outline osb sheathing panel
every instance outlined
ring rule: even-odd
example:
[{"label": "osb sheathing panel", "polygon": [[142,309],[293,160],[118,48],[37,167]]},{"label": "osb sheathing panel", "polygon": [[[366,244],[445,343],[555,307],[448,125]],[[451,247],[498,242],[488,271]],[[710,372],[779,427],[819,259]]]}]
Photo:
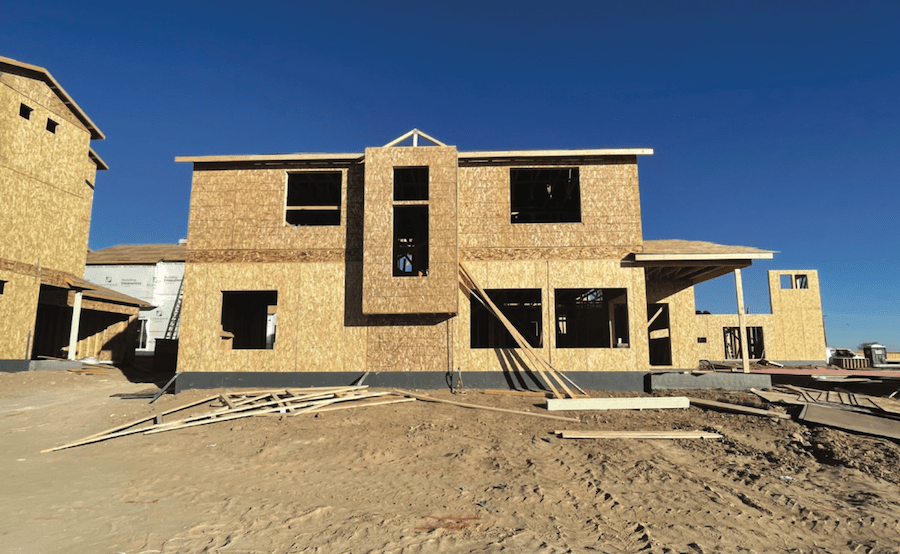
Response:
[{"label": "osb sheathing panel", "polygon": [[76,358],[94,357],[102,361],[111,361],[117,363],[128,362],[133,360],[136,329],[137,313],[137,308],[133,308],[135,313],[129,315],[83,309],[79,331],[79,338],[76,349]]},{"label": "osb sheathing panel", "polygon": [[[649,281],[647,285],[646,304],[659,303],[664,303],[669,305],[670,339],[672,354],[672,365],[667,367],[682,368],[693,368],[697,366],[698,362],[696,343],[697,332],[695,314],[695,301],[692,287],[685,288],[685,283],[670,281]],[[644,328],[646,328],[647,319],[655,315],[645,308]],[[668,366],[652,366],[656,368],[663,368]]]},{"label": "osb sheathing panel", "polygon": [[[369,314],[455,313],[457,309],[456,289],[458,256],[457,249],[457,155],[456,147],[388,147],[390,148],[366,148],[363,269],[363,312]],[[428,198],[429,218],[429,273],[423,277],[393,277],[392,272],[393,230],[393,181],[394,167],[429,166]]]},{"label": "osb sheathing panel", "polygon": [[[95,166],[88,157],[90,137],[84,127],[64,120],[36,102],[32,102],[7,86],[0,86],[0,124],[4,137],[0,142],[0,192],[5,200],[0,206],[0,238],[0,257],[34,263],[40,262],[42,266],[79,275],[83,272],[90,218],[93,190],[89,184],[94,182]],[[19,105],[24,102],[34,109],[29,120],[19,117]],[[54,134],[45,130],[48,116],[60,123]]]},{"label": "osb sheathing panel", "polygon": [[[29,100],[23,102],[30,107],[35,108],[35,103],[55,115],[54,120],[60,122],[62,118],[68,123],[88,132],[87,128],[83,124],[59,98],[45,82],[32,79],[9,73],[0,73],[0,82]],[[18,105],[16,112],[18,115]]]},{"label": "osb sheathing panel", "polygon": [[[193,175],[188,234],[188,246],[190,250],[249,250],[253,251],[280,250],[344,249],[346,237],[347,169],[295,169],[262,169],[196,170]],[[341,224],[330,226],[292,226],[285,222],[285,210],[288,173],[298,173],[305,171],[334,171],[342,174],[341,199]]]},{"label": "osb sheathing panel", "polygon": [[[344,296],[345,292],[344,265],[339,263],[189,264],[185,270],[184,296],[179,349],[179,371],[261,371],[284,372],[341,371],[364,371],[365,327],[345,326]],[[221,321],[222,291],[241,291],[278,290],[276,341],[273,350],[222,350],[219,332]]]},{"label": "osb sheathing panel", "polygon": [[[775,319],[775,324],[779,337],[780,348],[777,357],[773,354],[768,354],[772,359],[793,360],[822,360],[825,356],[825,342],[818,274],[816,270],[780,270],[768,272],[771,311]],[[780,275],[800,275],[806,275],[808,280],[808,289],[780,289]]]},{"label": "osb sheathing panel", "polygon": [[[639,251],[642,239],[636,157],[611,157],[603,162],[591,161],[581,165],[495,165],[484,167],[459,167],[459,238],[461,253],[464,259],[490,259],[492,254],[484,249],[524,249],[534,259],[557,259],[565,256],[565,248],[577,248],[582,250],[581,254],[590,254],[590,249],[598,249],[596,257],[610,257],[610,250]],[[533,224],[511,224],[510,168],[551,167],[579,167],[581,199],[581,223]]]},{"label": "osb sheathing panel", "polygon": [[29,335],[34,329],[38,299],[40,288],[40,282],[32,275],[26,275],[0,270],[0,280],[7,281],[4,287],[4,291],[0,298],[0,359],[26,359],[30,357],[29,346]]},{"label": "osb sheathing panel", "polygon": [[[725,359],[724,327],[739,327],[738,314],[706,314],[704,315],[695,315],[696,331],[695,344],[698,337],[706,337],[707,343],[696,343],[697,359],[695,365],[701,359],[721,361]],[[782,340],[776,318],[771,314],[745,314],[745,323],[747,327],[763,327],[763,339],[766,357],[773,360],[784,359],[801,359],[799,358],[782,358]]]},{"label": "osb sheathing panel", "polygon": [[366,370],[374,372],[389,371],[445,371],[450,370],[448,345],[452,340],[450,335],[449,316],[438,317],[426,315],[416,316],[377,316],[369,318],[371,324],[367,326]]},{"label": "osb sheathing panel", "polygon": [[[464,265],[484,289],[540,288],[542,295],[543,329],[543,348],[538,349],[541,355],[561,371],[643,371],[647,369],[648,351],[646,329],[643,324],[646,320],[646,304],[642,268],[622,268],[619,260],[601,260],[563,261],[522,261],[490,262],[468,261]],[[630,347],[619,349],[559,349],[555,347],[555,326],[554,291],[558,288],[627,288]],[[508,351],[497,349],[471,349],[471,303],[468,292],[459,287],[459,315],[454,321],[455,365],[465,371],[508,371],[517,364],[514,357],[522,355],[515,349]]]}]

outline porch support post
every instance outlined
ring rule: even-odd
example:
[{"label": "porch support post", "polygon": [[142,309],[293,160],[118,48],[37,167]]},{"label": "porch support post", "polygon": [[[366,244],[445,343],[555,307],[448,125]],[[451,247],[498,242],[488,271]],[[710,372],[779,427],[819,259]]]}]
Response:
[{"label": "porch support post", "polygon": [[741,269],[734,269],[735,282],[737,301],[740,342],[741,348],[742,368],[744,373],[749,373],[748,342],[747,337],[745,315],[741,273]]},{"label": "porch support post", "polygon": [[76,290],[74,299],[69,341],[68,360],[76,360],[77,347],[83,292],[82,290]]}]

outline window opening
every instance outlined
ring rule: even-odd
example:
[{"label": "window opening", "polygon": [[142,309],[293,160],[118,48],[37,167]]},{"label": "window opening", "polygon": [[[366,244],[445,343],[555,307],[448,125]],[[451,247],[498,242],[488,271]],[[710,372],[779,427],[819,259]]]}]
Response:
[{"label": "window opening", "polygon": [[55,134],[59,123],[53,120],[48,118],[46,126],[46,130],[50,132]]},{"label": "window opening", "polygon": [[222,337],[231,340],[231,348],[236,350],[245,349],[273,349],[275,341],[275,317],[277,306],[277,291],[222,291],[222,315],[221,319]]},{"label": "window opening", "polygon": [[560,169],[510,169],[511,223],[552,223],[581,222],[579,168],[564,168]]},{"label": "window opening", "polygon": [[7,281],[0,280],[0,295],[4,294],[5,290],[5,286],[7,282]]},{"label": "window opening", "polygon": [[397,277],[408,276],[427,276],[429,267],[428,228],[428,206],[417,206],[394,206],[393,265],[393,276]]},{"label": "window opening", "polygon": [[342,176],[341,172],[332,171],[328,172],[312,172],[288,173],[286,211],[285,219],[288,224],[295,226],[321,226],[340,225],[340,213]]},{"label": "window opening", "polygon": [[654,303],[647,306],[648,321],[647,325],[649,342],[649,362],[651,366],[665,365],[664,366],[672,365],[669,308],[668,303]]},{"label": "window opening", "polygon": [[394,201],[427,201],[429,198],[429,192],[428,188],[429,180],[429,169],[427,165],[423,167],[398,167],[394,168]]},{"label": "window opening", "polygon": [[[740,338],[739,327],[723,327],[725,359],[742,359],[742,343]],[[753,359],[764,358],[765,352],[763,330],[762,326],[746,327],[748,339],[748,358]]]},{"label": "window opening", "polygon": [[[541,289],[486,289],[485,292],[518,332],[522,335],[532,348],[542,348],[542,310]],[[518,344],[500,320],[495,317],[473,294],[471,298],[471,348],[518,348]]]},{"label": "window opening", "polygon": [[703,344],[707,343],[707,337],[698,337],[697,340],[697,342]]},{"label": "window opening", "polygon": [[792,289],[792,276],[788,274],[780,275],[780,289]]},{"label": "window opening", "polygon": [[794,288],[799,289],[808,289],[808,280],[807,275],[803,274],[799,274],[794,276]]},{"label": "window opening", "polygon": [[19,115],[25,119],[30,120],[31,114],[33,112],[33,108],[29,107],[23,103],[20,106]]},{"label": "window opening", "polygon": [[136,346],[137,349],[146,349],[147,347],[148,339],[147,320],[139,319],[138,322],[138,328]]},{"label": "window opening", "polygon": [[627,348],[629,344],[627,309],[627,289],[623,288],[555,289],[556,331],[556,348],[609,348],[614,347]]}]

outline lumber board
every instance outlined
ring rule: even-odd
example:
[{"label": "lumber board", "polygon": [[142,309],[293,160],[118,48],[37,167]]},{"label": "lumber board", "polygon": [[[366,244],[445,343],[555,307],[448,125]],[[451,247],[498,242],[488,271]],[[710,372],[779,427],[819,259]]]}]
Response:
[{"label": "lumber board", "polygon": [[797,394],[792,394],[769,391],[761,391],[751,388],[750,391],[768,402],[777,403],[782,403],[794,405],[802,405],[806,403],[805,401],[798,400]]},{"label": "lumber board", "polygon": [[791,419],[790,415],[784,413],[722,402],[698,399],[693,398],[689,398],[690,404],[701,407],[722,410],[741,414],[763,416],[785,419]]},{"label": "lumber board", "polygon": [[[179,424],[173,423],[166,425],[157,426],[144,430],[145,435],[153,434],[203,425],[238,419],[266,413],[270,413],[279,411],[283,409],[280,405],[275,407],[265,408],[258,410],[248,411],[223,415],[219,417],[191,421]],[[295,414],[303,413],[310,408],[318,406],[343,401],[337,397],[328,399],[311,402],[312,406],[307,406],[303,409],[298,410]]]},{"label": "lumber board", "polygon": [[900,424],[897,420],[813,404],[807,404],[798,418],[803,421],[855,432],[895,439],[900,439]]},{"label": "lumber board", "polygon": [[550,394],[552,397],[552,393],[548,392],[530,391],[506,390],[499,390],[490,389],[482,391],[484,394],[491,395],[522,396],[520,397],[536,397],[547,398]]},{"label": "lumber board", "polygon": [[555,399],[547,399],[547,411],[611,410],[644,409],[664,409],[689,408],[689,398],[680,397],[639,397],[617,398]]},{"label": "lumber board", "polygon": [[424,401],[449,404],[467,408],[478,409],[506,413],[566,421],[581,422],[576,418],[571,418],[546,414],[506,409],[480,405],[464,403],[440,399],[405,391],[397,390],[396,393],[402,395],[414,398]]},{"label": "lumber board", "polygon": [[590,438],[595,438],[612,439],[619,438],[642,439],[715,439],[722,438],[721,434],[698,431],[622,431],[618,430],[610,431],[602,431],[560,430],[555,433],[564,438],[571,438],[575,439]]}]

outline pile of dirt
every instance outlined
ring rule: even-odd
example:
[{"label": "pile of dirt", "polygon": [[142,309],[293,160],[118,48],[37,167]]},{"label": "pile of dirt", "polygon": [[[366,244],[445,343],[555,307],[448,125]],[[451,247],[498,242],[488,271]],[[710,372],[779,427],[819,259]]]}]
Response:
[{"label": "pile of dirt", "polygon": [[[900,537],[900,489],[896,472],[900,449],[895,443],[773,418],[732,414],[699,409],[553,413],[582,419],[574,423],[418,402],[330,412],[314,416],[257,417],[151,435],[138,434],[48,454],[40,451],[202,398],[216,391],[192,391],[163,397],[155,404],[112,396],[148,389],[116,375],[76,375],[50,371],[0,375],[0,430],[4,443],[0,466],[6,477],[0,497],[0,543],[4,552],[251,553],[292,552],[896,552]],[[553,432],[559,430],[699,430],[721,433],[721,440],[559,439]],[[464,396],[428,390],[429,396],[544,414],[543,399],[489,395],[470,389]],[[671,394],[758,404],[756,396],[718,391],[675,391]],[[621,393],[590,392],[595,397],[627,396]]]}]

